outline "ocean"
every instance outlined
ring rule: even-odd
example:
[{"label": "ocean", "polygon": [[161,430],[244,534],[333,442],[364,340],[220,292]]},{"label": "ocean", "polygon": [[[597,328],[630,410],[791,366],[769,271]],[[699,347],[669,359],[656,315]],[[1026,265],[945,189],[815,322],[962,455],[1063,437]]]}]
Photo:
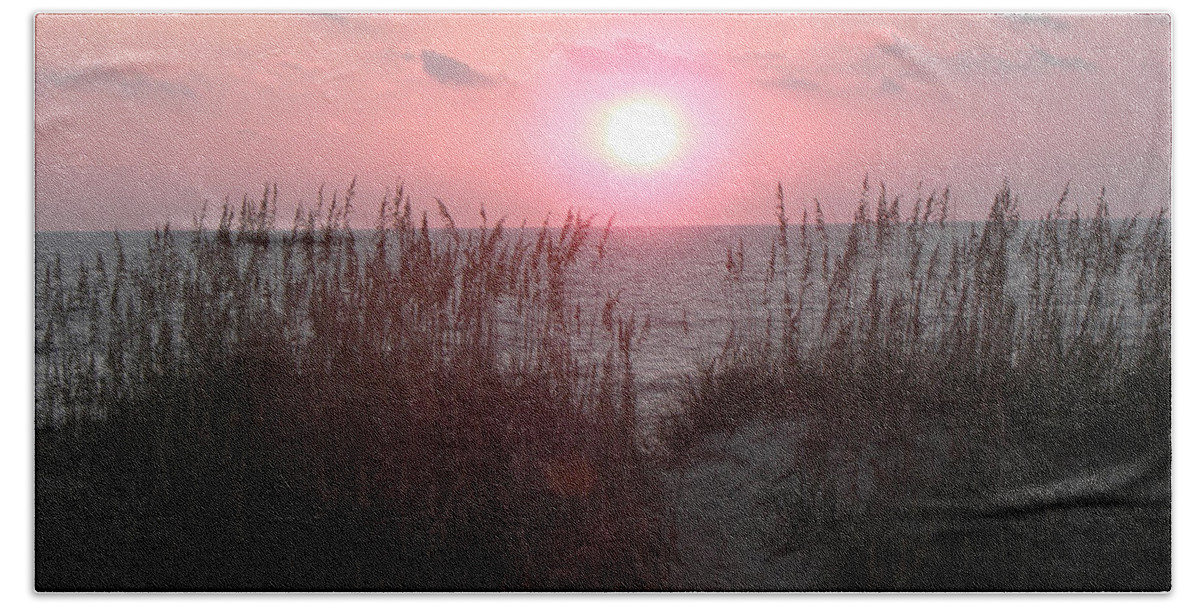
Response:
[{"label": "ocean", "polygon": [[[568,306],[596,325],[607,302],[617,299],[620,317],[636,321],[632,357],[639,437],[652,453],[683,456],[684,460],[654,459],[653,483],[663,491],[679,565],[678,588],[826,589],[1113,589],[1170,588],[1169,373],[1150,363],[1151,379],[1128,375],[1146,346],[1170,353],[1170,224],[1155,232],[1147,221],[1089,228],[1087,220],[1073,224],[1013,223],[1002,255],[991,255],[983,224],[958,223],[915,230],[896,224],[880,246],[878,226],[866,226],[855,243],[846,225],[829,226],[824,239],[809,225],[806,244],[795,225],[788,232],[786,254],[777,226],[615,228],[598,259],[599,229],[567,278]],[[795,309],[796,341],[811,354],[837,353],[837,332],[849,332],[857,369],[844,369],[836,356],[822,361],[819,382],[841,373],[860,381],[875,348],[899,344],[899,374],[931,353],[939,364],[984,359],[987,345],[935,350],[958,332],[1012,340],[1000,350],[1028,358],[1002,389],[1029,390],[1018,375],[1034,376],[1032,389],[1000,407],[968,379],[965,399],[948,404],[884,391],[879,401],[836,385],[813,398],[779,395],[795,415],[741,419],[733,412],[722,426],[686,440],[682,449],[658,424],[682,405],[700,371],[722,361],[729,344],[752,354],[778,354],[783,315]],[[99,254],[111,273],[114,263],[113,233],[42,233],[36,234],[38,384],[53,358],[72,349],[71,337],[85,333],[87,311],[77,305],[54,347],[42,347],[52,308],[43,279],[61,262],[62,292],[72,293],[80,265],[92,266]],[[39,490],[53,497],[39,503],[39,534],[86,539],[93,527],[53,528],[69,514],[103,512],[62,498],[92,500],[104,492],[80,492],[39,468]],[[154,233],[120,233],[130,267],[139,267]],[[571,337],[580,355],[602,361],[611,342],[591,339],[586,328]],[[935,384],[930,394],[955,395],[956,376],[938,377],[944,368],[928,368],[918,381]],[[593,460],[531,464],[551,479],[567,466],[592,474]],[[1037,350],[1057,348],[1072,365],[1040,368]],[[721,409],[742,395],[735,386],[707,404]],[[38,424],[69,420],[64,411],[43,411],[39,401]],[[360,262],[367,260],[371,233],[356,233]],[[877,568],[914,578],[863,579]],[[512,316],[499,319],[501,339],[516,327]],[[1057,373],[1058,369],[1094,371],[1080,380]],[[1089,391],[1093,382],[1113,382],[1111,391]],[[410,467],[437,455],[416,451]],[[176,250],[187,253],[189,234],[181,233]],[[842,329],[824,331],[828,311]],[[356,473],[355,465],[339,465],[328,470]],[[200,518],[203,536],[217,524]],[[186,457],[171,466],[192,467]]]},{"label": "ocean", "polygon": [[[790,259],[786,274],[778,226],[646,227],[619,227],[612,229],[601,260],[596,257],[602,229],[593,228],[591,241],[568,280],[569,309],[578,305],[585,318],[598,319],[607,299],[617,298],[621,317],[636,319],[637,334],[633,356],[639,413],[650,420],[677,407],[686,381],[719,357],[735,333],[739,344],[768,339],[768,326],[778,335],[785,283],[790,293],[793,307],[799,299],[805,256],[798,225],[789,228]],[[911,294],[931,263],[939,273],[947,270],[955,243],[964,243],[981,233],[983,225],[961,222],[939,229],[932,223],[923,235],[913,267],[913,242],[885,249],[893,255],[878,262],[878,274],[859,272],[848,296],[854,306],[866,306],[872,277],[880,280],[882,292]],[[60,255],[65,284],[73,285],[81,263],[91,267],[99,253],[111,270],[115,259],[113,232],[38,232],[35,236],[36,282],[42,285],[48,269]],[[829,274],[844,250],[849,226],[830,225],[824,242],[811,224],[806,231],[811,248],[809,288],[804,292],[804,308],[796,323],[798,341],[810,344],[819,339]],[[1137,315],[1133,271],[1118,269],[1104,290],[1100,308],[1119,321],[1121,333],[1132,339],[1142,333],[1145,315]],[[1019,303],[1030,291],[1030,279],[1022,260],[1020,236],[1041,224],[1022,221],[1022,229],[1009,245],[1010,266],[1005,289]],[[119,234],[131,266],[137,266],[153,237],[153,232],[124,232]],[[919,296],[930,312],[945,294],[929,288]],[[355,231],[364,260],[371,242],[371,231]],[[906,236],[904,224],[894,226],[892,238],[902,244]],[[177,233],[177,245],[185,252],[191,234],[186,231]],[[39,301],[34,325],[40,330],[45,312]],[[525,228],[524,239],[536,239],[536,230]],[[1065,284],[1079,277],[1065,274],[1058,279]],[[862,243],[868,254],[873,246],[868,238]],[[507,230],[507,238],[514,238],[519,229]],[[473,231],[459,228],[465,239]],[[872,227],[863,236],[874,237]]]}]

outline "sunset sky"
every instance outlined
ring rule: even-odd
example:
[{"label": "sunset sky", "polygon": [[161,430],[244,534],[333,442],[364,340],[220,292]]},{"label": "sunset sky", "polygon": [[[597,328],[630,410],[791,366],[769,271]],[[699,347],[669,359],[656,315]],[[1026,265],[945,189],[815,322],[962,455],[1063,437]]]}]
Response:
[{"label": "sunset sky", "polygon": [[356,222],[369,227],[383,192],[404,181],[417,208],[433,208],[435,195],[466,222],[484,205],[490,216],[535,222],[573,206],[629,225],[770,223],[776,182],[782,181],[791,207],[819,198],[830,220],[848,220],[865,173],[911,203],[913,196],[949,185],[958,219],[981,217],[1004,178],[1018,191],[1027,217],[1045,212],[1069,180],[1076,200],[1088,206],[1104,185],[1114,214],[1147,213],[1169,203],[1171,148],[1171,21],[1167,16],[739,15],[475,15],[39,16],[35,36],[35,218],[37,230],[149,229],[165,221],[186,227],[202,203],[258,196],[264,182],[279,183],[284,224],[297,204],[314,205],[319,184],[331,191],[359,177]]}]

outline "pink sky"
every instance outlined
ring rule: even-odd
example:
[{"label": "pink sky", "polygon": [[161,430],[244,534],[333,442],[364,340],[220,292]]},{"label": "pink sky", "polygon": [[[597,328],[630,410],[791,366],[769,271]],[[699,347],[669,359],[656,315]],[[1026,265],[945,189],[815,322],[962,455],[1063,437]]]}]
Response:
[{"label": "pink sky", "polygon": [[[1020,194],[1026,217],[1045,212],[1068,180],[1085,210],[1104,185],[1115,214],[1148,213],[1169,202],[1171,138],[1170,19],[1165,16],[740,15],[42,16],[35,23],[35,219],[38,230],[150,228],[167,220],[185,228],[203,202],[257,195],[265,181],[280,184],[282,216],[299,204],[314,204],[320,183],[332,191],[359,176],[357,221],[368,227],[383,193],[402,179],[419,208],[432,208],[435,195],[469,226],[482,204],[491,216],[535,222],[573,206],[629,225],[770,223],[776,182],[783,181],[791,209],[818,197],[831,220],[849,219],[864,173],[907,198],[949,185],[958,218],[980,217],[1005,177]],[[671,98],[689,127],[689,144],[666,166],[632,175],[613,167],[588,146],[578,127],[604,102],[642,91]]]}]

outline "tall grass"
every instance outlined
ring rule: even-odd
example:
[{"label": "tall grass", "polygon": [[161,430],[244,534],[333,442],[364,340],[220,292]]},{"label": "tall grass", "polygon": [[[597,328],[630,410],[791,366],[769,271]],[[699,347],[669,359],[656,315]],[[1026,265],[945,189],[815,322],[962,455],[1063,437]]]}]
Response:
[{"label": "tall grass", "polygon": [[[808,553],[825,575],[817,586],[831,589],[968,588],[1049,588],[1055,562],[1048,552],[1037,563],[1008,559],[1013,535],[974,539],[981,553],[934,538],[928,524],[945,514],[912,519],[913,513],[934,504],[960,505],[959,513],[1046,507],[1005,503],[1016,489],[1124,461],[1142,462],[1141,470],[1160,477],[1169,458],[1170,358],[1170,221],[1164,209],[1150,218],[1112,219],[1102,190],[1090,217],[1066,210],[1067,190],[1044,217],[1021,221],[1016,196],[1006,184],[999,189],[984,222],[948,222],[949,190],[921,196],[909,206],[881,185],[875,198],[865,179],[852,224],[837,229],[825,225],[820,202],[802,208],[798,227],[789,223],[782,185],[777,192],[778,228],[759,284],[747,269],[743,244],[728,249],[726,286],[751,314],[737,316],[726,348],[695,379],[683,413],[674,419],[669,442],[684,459],[699,435],[732,431],[752,417],[790,416],[805,422],[791,472],[777,486],[779,504],[789,523],[778,538],[779,551]],[[1170,563],[1156,563],[1156,568],[1132,586],[1161,587]],[[1160,559],[1167,534],[1157,520],[1143,532],[1161,541],[1147,559]],[[1112,579],[1089,580],[1081,565],[1064,588],[1085,588]],[[1090,500],[1125,500],[1100,479]],[[1100,547],[1106,539],[1089,537],[1082,541]]]},{"label": "tall grass", "polygon": [[112,259],[99,255],[67,286],[57,258],[38,287],[37,580],[42,589],[93,588],[651,588],[660,584],[669,556],[661,499],[634,438],[631,352],[636,323],[612,301],[598,322],[572,304],[569,289],[583,248],[595,246],[591,220],[570,212],[560,227],[511,231],[482,212],[478,230],[460,229],[440,200],[436,228],[425,213],[415,214],[403,187],[382,199],[373,232],[350,230],[354,183],[345,192],[321,193],[316,209],[297,211],[290,230],[276,231],[277,188],[266,188],[260,200],[224,205],[213,229],[200,213],[189,233],[158,229],[136,265],[117,234]]},{"label": "tall grass", "polygon": [[[658,465],[638,444],[634,350],[648,328],[613,295],[592,311],[571,297],[586,258],[603,261],[609,230],[571,212],[560,225],[512,229],[480,212],[479,228],[461,228],[440,200],[435,215],[417,214],[402,187],[382,199],[373,231],[350,230],[355,184],[295,214],[289,229],[276,230],[277,189],[222,207],[211,227],[203,210],[189,232],[161,228],[136,255],[116,234],[111,254],[45,263],[37,286],[37,587],[44,589],[573,589],[662,588],[678,584],[671,497],[661,490]],[[732,328],[723,350],[696,377],[662,442],[687,466],[700,436],[735,433],[746,419],[786,416],[802,422],[792,468],[760,496],[782,514],[775,555],[803,555],[823,589],[1043,589],[1162,588],[1169,583],[1169,512],[1129,494],[1162,481],[1169,458],[1171,225],[1165,210],[1149,218],[1113,220],[1102,191],[1088,213],[1068,208],[1068,191],[1037,220],[1020,220],[1016,195],[1002,185],[984,222],[950,222],[950,191],[923,194],[910,203],[864,180],[852,223],[827,226],[821,203],[793,207],[780,184],[776,192],[777,228],[765,259],[755,260],[741,241],[727,250],[724,279]],[[1037,485],[1127,461],[1137,463],[1134,483],[1122,471],[1073,496]],[[1053,518],[1048,510],[1115,505],[1125,514]],[[1135,517],[1146,551],[1131,551],[1123,518]]]}]

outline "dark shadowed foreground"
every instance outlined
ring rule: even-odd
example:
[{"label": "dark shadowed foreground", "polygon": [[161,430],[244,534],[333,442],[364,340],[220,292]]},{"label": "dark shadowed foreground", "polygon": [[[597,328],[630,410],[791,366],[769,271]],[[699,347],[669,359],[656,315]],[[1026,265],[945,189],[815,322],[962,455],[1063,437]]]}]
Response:
[{"label": "dark shadowed foreground", "polygon": [[771,312],[741,324],[723,353],[701,372],[666,437],[678,460],[674,482],[695,538],[724,538],[725,544],[700,542],[678,548],[682,557],[698,562],[681,585],[690,588],[768,588],[854,590],[1164,590],[1170,588],[1170,229],[1164,213],[1150,219],[1111,221],[1102,193],[1090,220],[1062,210],[1068,194],[1039,222],[1019,222],[1015,198],[1006,187],[996,196],[989,220],[980,225],[950,227],[944,222],[947,194],[918,201],[906,220],[883,189],[871,215],[865,183],[859,210],[844,242],[831,246],[818,204],[813,225],[804,210],[797,243],[779,197],[779,232],[762,278],[747,281],[742,246],[729,249],[726,277],[735,298]]},{"label": "dark shadowed foreground", "polygon": [[1057,209],[1038,221],[1018,221],[1014,196],[1003,188],[986,223],[947,223],[947,194],[920,199],[906,219],[883,190],[871,214],[865,184],[859,212],[851,226],[825,227],[819,206],[789,226],[780,189],[779,231],[758,271],[743,244],[729,245],[723,280],[731,330],[723,350],[711,353],[648,438],[637,410],[636,349],[648,327],[613,294],[592,306],[573,300],[571,286],[602,267],[608,233],[590,240],[590,222],[572,215],[559,227],[505,232],[502,223],[460,230],[442,207],[439,230],[413,215],[402,191],[384,201],[374,233],[351,232],[346,219],[353,191],[296,218],[290,233],[273,231],[274,196],[223,211],[215,229],[156,233],[144,252],[128,256],[124,243],[66,270],[61,259],[45,260],[37,294],[36,583],[38,590],[505,589],[1157,590],[1170,588],[1170,219],[1110,220],[1102,196],[1091,219]]},{"label": "dark shadowed foreground", "polygon": [[[39,302],[46,315],[39,333],[39,429],[37,435],[37,584],[39,589],[272,589],[645,588],[660,585],[668,546],[660,492],[635,444],[629,354],[633,325],[608,306],[602,323],[586,327],[565,300],[564,286],[589,235],[589,222],[571,215],[560,228],[545,227],[532,238],[505,239],[503,226],[432,234],[424,217],[414,221],[406,198],[399,192],[380,208],[379,226],[364,260],[345,221],[350,194],[302,217],[275,251],[270,226],[274,198],[266,192],[260,205],[223,210],[217,230],[198,230],[180,242],[169,230],[155,235],[141,266],[130,266],[118,245],[115,262],[99,257],[67,286],[59,262],[48,265]],[[586,330],[586,349],[572,346]]]}]

